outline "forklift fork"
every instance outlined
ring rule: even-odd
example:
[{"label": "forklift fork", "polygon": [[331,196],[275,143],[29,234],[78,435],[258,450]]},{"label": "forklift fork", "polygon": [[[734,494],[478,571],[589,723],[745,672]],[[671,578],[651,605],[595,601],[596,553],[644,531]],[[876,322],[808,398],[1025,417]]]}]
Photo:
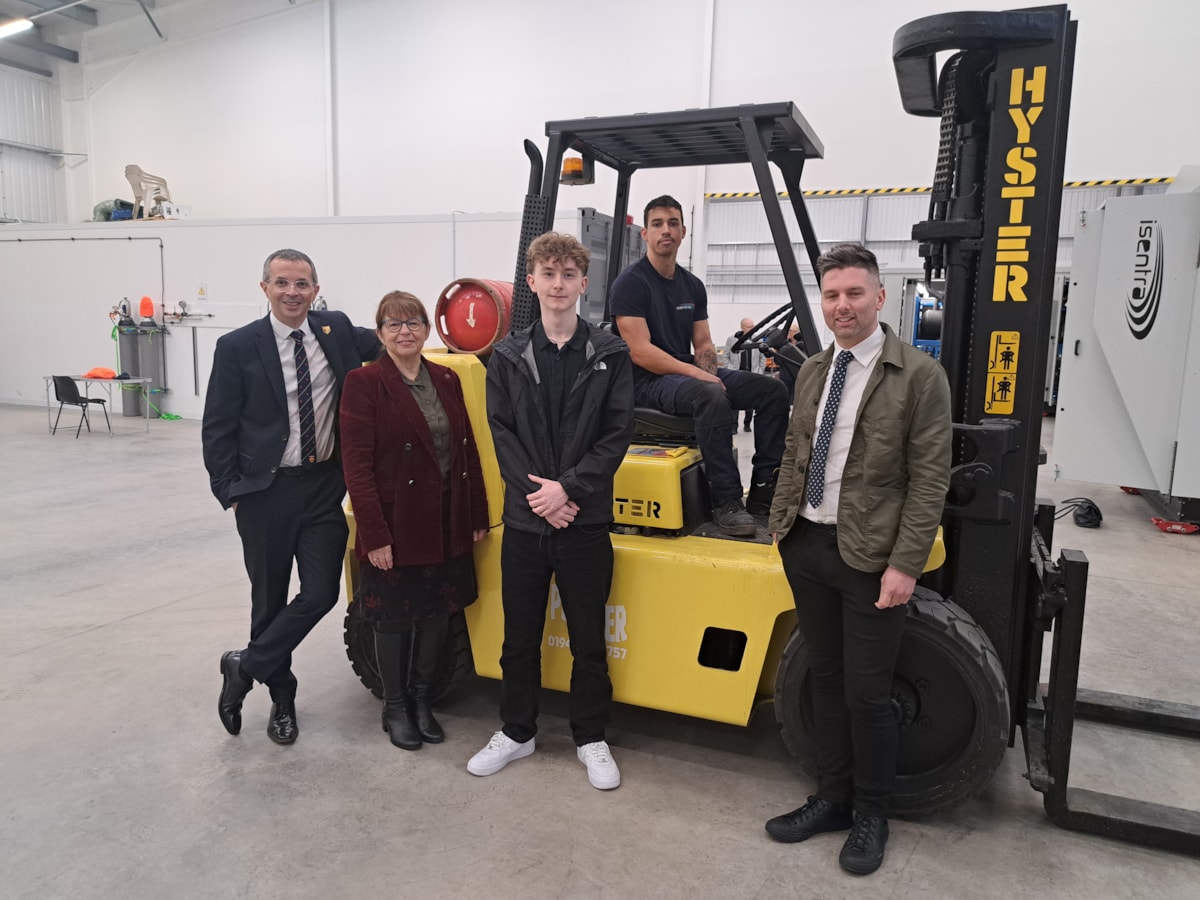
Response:
[{"label": "forklift fork", "polygon": [[[1080,718],[1148,731],[1195,738],[1200,737],[1200,707],[1078,688],[1078,679],[1086,597],[1088,561],[1080,550],[1064,550],[1056,564],[1050,560],[1048,536],[1035,531],[1034,558],[1042,586],[1030,624],[1030,644],[1036,665],[1028,673],[1033,690],[1027,699],[1023,735],[1030,785],[1044,795],[1044,807],[1053,822],[1062,827],[1200,857],[1200,812],[1068,786],[1075,721]],[[1049,682],[1039,684],[1041,645],[1046,631],[1053,629]],[[1053,522],[1052,507],[1042,507],[1039,523]]]}]

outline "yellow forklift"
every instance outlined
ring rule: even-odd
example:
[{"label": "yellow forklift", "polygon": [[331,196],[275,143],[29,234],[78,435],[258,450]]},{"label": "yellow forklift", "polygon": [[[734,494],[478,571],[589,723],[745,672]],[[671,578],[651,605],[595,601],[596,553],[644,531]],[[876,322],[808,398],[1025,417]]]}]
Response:
[{"label": "yellow forklift", "polygon": [[[1039,440],[1076,27],[1065,5],[1025,10],[945,14],[913,21],[896,32],[893,54],[902,103],[908,113],[941,118],[941,138],[928,218],[912,230],[926,263],[926,280],[946,282],[941,355],[952,389],[956,442],[952,482],[939,539],[911,603],[892,691],[900,737],[894,814],[917,817],[959,804],[987,785],[1021,729],[1030,779],[1055,823],[1200,856],[1200,813],[1067,787],[1074,719],[1085,717],[1192,736],[1200,735],[1200,708],[1077,689],[1088,563],[1077,550],[1051,556],[1054,505],[1035,498]],[[760,705],[772,704],[786,746],[810,772],[815,761],[807,650],[775,547],[762,522],[754,539],[726,539],[713,527],[700,458],[688,419],[638,409],[636,437],[614,481],[614,565],[606,638],[616,701],[742,726]],[[524,255],[530,241],[553,227],[560,181],[587,184],[597,163],[615,170],[617,182],[605,285],[621,270],[631,177],[646,168],[749,163],[755,176],[791,301],[741,338],[773,354],[793,320],[798,325],[803,356],[821,349],[780,200],[786,196],[811,266],[821,250],[798,182],[807,160],[822,157],[822,143],[793,103],[780,103],[548,122],[546,164],[534,143],[524,142],[531,168],[515,271],[510,330],[523,329],[537,316],[537,301],[524,282]],[[502,490],[485,413],[485,355],[441,352],[436,359],[458,372],[481,453],[493,527],[475,551],[480,598],[452,623],[440,688],[446,690],[468,671],[499,679],[502,636],[500,554]],[[562,609],[552,587],[542,652],[543,686],[567,691],[571,661]],[[364,685],[380,694],[370,630],[350,606],[345,633],[348,658]],[[1049,683],[1040,683],[1046,634],[1054,634]],[[353,597],[358,563],[347,553],[347,591]],[[782,196],[771,179],[772,164],[784,180]],[[568,175],[560,175],[566,153],[576,154]],[[951,53],[939,71],[936,54]]]}]

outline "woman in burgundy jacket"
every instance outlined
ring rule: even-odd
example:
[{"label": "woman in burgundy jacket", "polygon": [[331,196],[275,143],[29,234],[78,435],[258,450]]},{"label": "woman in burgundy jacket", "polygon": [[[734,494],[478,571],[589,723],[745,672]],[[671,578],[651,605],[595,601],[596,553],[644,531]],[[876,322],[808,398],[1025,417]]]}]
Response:
[{"label": "woman in burgundy jacket", "polygon": [[488,532],[488,509],[478,453],[457,374],[421,357],[430,328],[426,307],[414,295],[396,290],[383,297],[376,312],[377,333],[386,352],[374,363],[348,373],[342,392],[340,419],[342,461],[356,524],[356,554],[362,564],[352,610],[374,625],[377,660],[384,693],[382,724],[394,745],[411,750],[444,740],[444,733],[431,712],[431,687],[445,640],[450,616],[477,599],[472,546]]}]

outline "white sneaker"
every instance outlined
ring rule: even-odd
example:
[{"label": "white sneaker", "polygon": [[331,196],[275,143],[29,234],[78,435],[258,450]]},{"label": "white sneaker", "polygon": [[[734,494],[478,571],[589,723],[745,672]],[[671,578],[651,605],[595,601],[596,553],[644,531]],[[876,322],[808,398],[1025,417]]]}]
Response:
[{"label": "white sneaker", "polygon": [[477,776],[488,776],[500,771],[510,762],[531,755],[535,749],[535,740],[532,738],[523,743],[515,742],[499,730],[492,736],[487,745],[473,756],[466,766],[470,773]]},{"label": "white sneaker", "polygon": [[587,767],[589,780],[592,786],[601,790],[609,790],[617,788],[620,784],[620,775],[618,767],[612,757],[609,747],[605,741],[598,741],[579,746],[577,750],[577,757]]}]

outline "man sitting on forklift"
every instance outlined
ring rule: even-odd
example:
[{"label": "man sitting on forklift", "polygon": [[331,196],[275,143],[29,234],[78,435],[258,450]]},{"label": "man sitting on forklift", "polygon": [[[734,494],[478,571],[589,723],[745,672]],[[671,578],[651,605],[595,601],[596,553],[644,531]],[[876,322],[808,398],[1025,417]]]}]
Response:
[{"label": "man sitting on forklift", "polygon": [[[769,514],[784,443],[789,407],[788,391],[779,381],[762,374],[719,367],[708,321],[706,290],[702,281],[677,265],[676,258],[685,233],[680,202],[665,194],[647,203],[641,235],[647,246],[646,256],[626,269],[615,281],[609,295],[615,330],[628,345],[634,365],[635,404],[693,418],[696,439],[704,460],[716,525],[725,535],[750,538],[756,534],[755,517]],[[739,410],[754,410],[755,453],[752,462],[752,484],[744,506],[743,491],[732,443]]]}]

